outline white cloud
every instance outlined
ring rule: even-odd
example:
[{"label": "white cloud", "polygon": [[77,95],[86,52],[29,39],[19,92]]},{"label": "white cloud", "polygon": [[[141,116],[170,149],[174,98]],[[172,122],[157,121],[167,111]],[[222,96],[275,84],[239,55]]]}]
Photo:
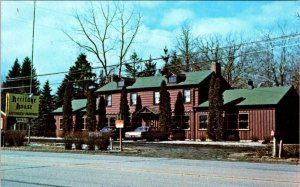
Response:
[{"label": "white cloud", "polygon": [[196,35],[200,35],[217,34],[226,34],[235,32],[239,32],[246,31],[250,29],[250,26],[245,22],[240,19],[236,18],[207,18],[205,19],[200,19],[200,21],[196,22],[193,29]]},{"label": "white cloud", "polygon": [[195,15],[191,10],[184,9],[178,8],[180,9],[174,9],[169,12],[166,12],[163,17],[161,23],[162,26],[179,26],[184,22],[188,20],[189,20],[193,19]]}]

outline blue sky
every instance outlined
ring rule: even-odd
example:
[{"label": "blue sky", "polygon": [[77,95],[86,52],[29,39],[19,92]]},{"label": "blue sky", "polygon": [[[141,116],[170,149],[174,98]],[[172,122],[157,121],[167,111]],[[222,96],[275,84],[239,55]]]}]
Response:
[{"label": "blue sky", "polygon": [[[181,24],[187,21],[192,25],[194,35],[204,37],[209,35],[235,33],[242,34],[244,38],[258,36],[265,30],[272,29],[279,21],[287,21],[289,29],[294,30],[299,27],[299,18],[296,17],[296,13],[299,12],[299,1],[292,1],[288,2],[280,1],[248,1],[234,2],[226,1],[134,1],[124,3],[139,10],[143,16],[140,31],[132,48],[131,54],[133,50],[137,52],[140,57],[147,59],[150,55],[154,58],[159,57],[162,53],[164,46],[168,46],[169,49],[173,49],[180,29]],[[35,44],[34,53],[34,65],[38,75],[55,72],[68,71],[69,67],[73,65],[79,53],[84,51],[79,48],[70,41],[62,31],[72,32],[72,27],[77,24],[73,16],[76,9],[80,14],[85,12],[90,4],[86,1],[36,1],[36,10]],[[31,57],[32,24],[33,12],[33,1],[1,1],[1,78],[4,79],[17,57],[21,63],[26,56]],[[61,75],[38,77],[43,86],[45,80],[49,80],[55,92],[56,88],[55,83],[60,83],[65,75]],[[89,61],[95,66],[100,66],[90,53],[86,52]]]}]

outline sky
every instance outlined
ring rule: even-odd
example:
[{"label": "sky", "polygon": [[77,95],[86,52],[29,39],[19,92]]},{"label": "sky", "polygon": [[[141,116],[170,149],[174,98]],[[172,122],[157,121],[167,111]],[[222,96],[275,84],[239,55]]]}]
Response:
[{"label": "sky", "polygon": [[[129,55],[134,51],[144,59],[161,57],[164,47],[167,46],[170,50],[175,48],[176,42],[176,38],[180,32],[181,25],[187,22],[192,26],[193,35],[203,37],[216,34],[225,35],[231,33],[241,34],[245,38],[255,38],[260,35],[263,31],[271,29],[279,22],[283,21],[287,22],[288,29],[293,30],[299,28],[299,18],[296,16],[300,11],[299,1],[213,1],[125,1],[125,6],[141,13],[142,17],[140,29],[132,47],[125,59],[129,59]],[[36,1],[35,31],[34,48],[34,59],[33,64],[38,75],[51,73],[68,71],[70,67],[74,64],[78,55],[83,52],[87,55],[87,59],[95,67],[100,66],[94,56],[76,46],[66,35],[63,31],[74,34],[74,28],[79,28],[74,16],[76,12],[80,15],[85,15],[91,6],[91,2],[87,1]],[[31,58],[33,22],[33,13],[34,1],[1,1],[1,79],[4,80],[8,72],[17,58],[21,64],[25,57]],[[43,76],[38,77],[42,87],[46,80],[49,80],[51,86],[54,93],[64,77],[64,73],[55,75]],[[117,53],[111,53],[110,58],[115,61]],[[93,3],[96,8],[99,2],[95,1]]]}]

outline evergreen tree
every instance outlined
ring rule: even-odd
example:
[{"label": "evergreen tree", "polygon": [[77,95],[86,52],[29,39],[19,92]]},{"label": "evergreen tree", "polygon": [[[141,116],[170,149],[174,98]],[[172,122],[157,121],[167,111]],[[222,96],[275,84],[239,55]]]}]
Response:
[{"label": "evergreen tree", "polygon": [[62,124],[64,132],[71,132],[73,127],[72,110],[72,98],[73,86],[71,82],[67,82],[66,85],[63,102],[63,117]]},{"label": "evergreen tree", "polygon": [[210,83],[209,86],[209,91],[208,100],[209,104],[208,111],[209,112],[208,117],[207,134],[208,138],[214,141],[216,140],[216,137],[215,130],[217,126],[216,123],[216,117],[217,113],[216,108],[214,102],[214,97],[215,87],[216,77],[214,73],[211,77]]},{"label": "evergreen tree", "polygon": [[123,120],[124,120],[124,126],[128,126],[130,121],[130,114],[128,102],[127,97],[127,93],[125,85],[122,89],[121,93],[120,104],[120,119]]},{"label": "evergreen tree", "polygon": [[99,118],[98,125],[99,129],[102,129],[105,125],[105,121],[104,121],[106,117],[106,102],[104,96],[100,96],[98,106],[98,120]]},{"label": "evergreen tree", "polygon": [[182,128],[183,122],[184,112],[185,110],[183,97],[182,92],[178,92],[177,97],[177,101],[176,99],[174,110],[175,118],[174,122],[178,124],[174,127],[176,128]]},{"label": "evergreen tree", "polygon": [[142,109],[142,103],[140,95],[138,95],[137,98],[137,100],[134,113],[132,120],[133,120],[132,123],[133,128],[136,128],[142,124],[142,120],[141,122],[142,119],[140,118],[139,113],[136,113]]},{"label": "evergreen tree", "polygon": [[183,67],[181,60],[178,57],[176,51],[173,51],[170,58],[169,59],[170,62],[166,63],[165,64],[161,71],[159,72],[163,75],[167,75],[170,72],[175,73],[179,73],[184,70]]},{"label": "evergreen tree", "polygon": [[18,59],[16,59],[11,69],[12,70],[9,70],[7,77],[6,75],[6,79],[3,83],[1,87],[4,88],[12,88],[10,89],[2,89],[1,92],[1,110],[4,111],[5,111],[6,97],[6,93],[20,93],[20,89],[19,89],[15,87],[19,87],[21,84],[20,79],[15,79],[14,81],[14,78],[18,78],[21,77],[21,67],[18,61]]},{"label": "evergreen tree", "polygon": [[213,74],[211,78],[209,92],[208,100],[209,102],[209,106],[208,111],[209,109],[208,122],[207,133],[209,138],[213,140],[224,140],[225,129],[222,115],[223,111],[222,112],[223,101],[221,85],[221,79],[220,77]]},{"label": "evergreen tree", "polygon": [[88,91],[87,99],[86,112],[86,123],[88,131],[95,131],[96,129],[96,120],[95,116],[96,106],[96,98],[93,90],[89,90],[91,91]]},{"label": "evergreen tree", "polygon": [[214,87],[214,101],[216,109],[216,127],[215,131],[216,139],[217,140],[221,141],[225,139],[225,130],[223,118],[222,113],[223,113],[222,109],[223,105],[223,101],[221,85],[221,80],[220,76],[217,76],[216,79]]},{"label": "evergreen tree", "polygon": [[[30,93],[30,81],[31,83],[31,93],[33,93],[35,95],[39,95],[40,91],[39,88],[39,84],[40,84],[38,80],[37,79],[36,75],[36,71],[32,64],[31,60],[27,57],[26,57],[23,62],[22,64],[21,71],[21,77],[24,77],[21,82],[22,82],[21,84],[22,88],[20,89],[21,93]],[[32,77],[32,81],[30,80]]]},{"label": "evergreen tree", "polygon": [[130,63],[126,63],[125,66],[126,69],[125,70],[126,73],[129,74],[130,77],[135,78],[137,77],[140,67],[140,65],[138,65],[141,60],[137,55],[136,52],[133,52],[133,53],[130,57],[131,62]]},{"label": "evergreen tree", "polygon": [[71,67],[67,76],[68,81],[72,81],[74,89],[73,96],[74,99],[81,99],[86,98],[89,87],[90,86],[97,86],[97,85],[94,80],[96,75],[94,74],[96,73],[92,73],[92,68],[90,64],[87,60],[85,54],[80,54],[77,58],[75,65]]},{"label": "evergreen tree", "polygon": [[104,76],[104,72],[105,71],[101,70],[99,76],[99,80],[98,87],[100,87],[104,86],[106,81],[106,77]]},{"label": "evergreen tree", "polygon": [[144,62],[144,66],[145,66],[143,70],[139,73],[138,74],[139,77],[145,77],[154,76],[156,73],[156,62],[153,62],[151,55],[149,58],[150,59]]},{"label": "evergreen tree", "polygon": [[160,110],[159,119],[159,129],[162,131],[166,131],[170,130],[171,122],[171,118],[172,114],[170,100],[170,95],[168,91],[167,90],[167,86],[165,81],[162,81],[160,91],[160,95],[159,112]]},{"label": "evergreen tree", "polygon": [[32,129],[33,129],[34,134],[38,136],[55,136],[55,131],[56,129],[54,116],[51,112],[53,111],[54,107],[54,100],[52,95],[51,94],[51,89],[49,85],[49,81],[47,80],[44,86],[40,96],[39,113],[39,117],[35,120],[34,120]]},{"label": "evergreen tree", "polygon": [[66,87],[68,81],[67,77],[65,77],[60,85],[57,90],[55,98],[55,108],[61,107],[63,104],[64,99],[64,95]]},{"label": "evergreen tree", "polygon": [[135,112],[137,112],[142,109],[142,103],[140,95],[138,95],[137,98],[137,100],[135,108]]}]

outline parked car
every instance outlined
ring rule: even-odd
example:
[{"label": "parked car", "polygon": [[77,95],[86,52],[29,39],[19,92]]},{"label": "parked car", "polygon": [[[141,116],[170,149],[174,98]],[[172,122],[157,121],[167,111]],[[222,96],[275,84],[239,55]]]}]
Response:
[{"label": "parked car", "polygon": [[119,138],[119,129],[115,128],[117,127],[111,126],[106,126],[104,127],[99,131],[104,134],[109,134],[110,137],[112,137],[112,139],[117,140],[115,139]]},{"label": "parked car", "polygon": [[145,139],[149,141],[156,140],[154,139],[163,140],[168,140],[169,134],[168,132],[165,132],[154,130],[154,128],[150,127],[139,127],[134,130],[135,131],[130,131],[125,133],[125,138],[128,139],[136,140],[139,139]]}]

